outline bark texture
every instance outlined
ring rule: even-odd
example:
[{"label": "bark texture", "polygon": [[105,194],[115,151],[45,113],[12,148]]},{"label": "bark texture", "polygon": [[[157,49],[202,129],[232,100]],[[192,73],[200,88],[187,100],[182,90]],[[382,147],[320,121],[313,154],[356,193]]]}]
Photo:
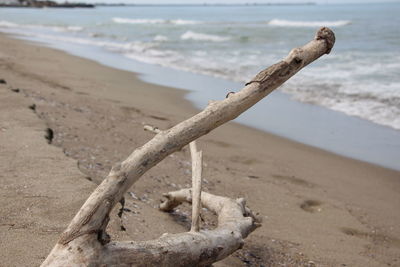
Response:
[{"label": "bark texture", "polygon": [[[131,186],[147,171],[169,155],[221,125],[235,118],[266,96],[303,68],[321,56],[330,52],[335,40],[333,32],[327,28],[321,28],[312,41],[301,47],[293,49],[286,58],[257,74],[241,91],[228,95],[226,99],[210,103],[203,111],[167,130],[158,132],[154,138],[144,145],[136,150],[124,161],[115,165],[102,183],[97,187],[78,212],[42,265],[43,266],[99,266],[103,265],[132,266],[142,265],[153,262],[157,266],[168,265],[168,259],[178,262],[182,261],[182,266],[190,266],[208,264],[224,258],[242,245],[244,239],[254,228],[254,218],[246,216],[248,209],[234,201],[204,193],[201,196],[201,202],[219,215],[219,224],[217,229],[207,232],[191,232],[173,236],[168,235],[157,240],[145,242],[110,242],[109,238],[105,231],[108,222],[111,209],[116,205]],[[178,203],[191,197],[187,190],[179,193],[171,193],[171,202]],[[229,248],[224,244],[230,244]]]}]

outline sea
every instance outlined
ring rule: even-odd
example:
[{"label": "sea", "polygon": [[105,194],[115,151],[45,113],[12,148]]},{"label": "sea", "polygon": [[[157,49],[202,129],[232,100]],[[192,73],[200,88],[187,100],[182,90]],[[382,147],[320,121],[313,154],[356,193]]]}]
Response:
[{"label": "sea", "polygon": [[40,9],[24,8],[0,8],[0,32],[9,33],[16,37],[66,51],[71,54],[95,60],[106,65],[138,73],[142,79],[148,82],[189,90],[187,97],[197,108],[204,108],[209,100],[223,99],[227,92],[240,90],[255,74],[285,57],[292,48],[301,46],[312,39],[319,27],[328,26],[336,33],[336,43],[332,51],[301,71],[276,91],[237,119],[237,122],[265,131],[342,155],[394,169],[400,170],[400,15],[400,3],[364,4],[250,5],[146,5],[124,6],[98,6],[94,8],[44,8]]}]

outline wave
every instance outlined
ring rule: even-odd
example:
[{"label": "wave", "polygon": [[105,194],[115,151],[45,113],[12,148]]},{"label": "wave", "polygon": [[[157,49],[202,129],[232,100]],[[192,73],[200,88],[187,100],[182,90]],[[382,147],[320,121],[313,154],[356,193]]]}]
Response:
[{"label": "wave", "polygon": [[83,31],[84,29],[83,27],[77,26],[67,26],[65,27],[59,27],[57,28],[61,28],[62,31],[69,31],[76,32]]},{"label": "wave", "polygon": [[183,25],[190,25],[197,24],[201,23],[199,21],[187,20],[178,19],[174,20],[160,19],[136,19],[124,18],[114,17],[116,18],[112,18],[113,23],[126,24],[164,24]]},{"label": "wave", "polygon": [[351,21],[347,20],[329,21],[297,21],[285,20],[277,19],[273,19],[268,22],[268,25],[283,27],[320,27],[324,26],[329,27],[338,27],[345,26],[351,24]]},{"label": "wave", "polygon": [[374,62],[374,58],[371,55],[367,56],[363,53],[348,53],[331,59],[326,59],[331,62],[323,66],[309,66],[307,73],[303,73],[302,79],[295,79],[288,81],[286,85],[282,87],[283,91],[291,95],[295,100],[321,106],[347,114],[368,120],[378,124],[387,126],[395,129],[400,130],[400,80],[398,76],[400,65],[398,61],[400,58],[400,53],[378,53],[381,62]]},{"label": "wave", "polygon": [[222,42],[232,39],[229,37],[227,37],[215,35],[201,33],[197,33],[192,31],[188,31],[181,35],[181,39],[184,40],[188,40],[207,41],[218,42]]},{"label": "wave", "polygon": [[75,26],[71,25],[67,26],[63,26],[43,25],[39,24],[35,25],[27,24],[18,24],[11,22],[2,20],[1,22],[0,20],[0,27],[9,28],[13,28],[32,29],[39,29],[50,30],[60,32],[77,32],[82,31],[85,29],[83,27],[79,26]]},{"label": "wave", "polygon": [[18,27],[18,24],[17,24],[7,21],[2,20],[1,22],[0,20],[0,27]]},{"label": "wave", "polygon": [[[294,99],[301,102],[308,103],[321,106],[344,113],[351,116],[354,116],[368,120],[378,124],[390,127],[395,129],[400,130],[400,96],[392,95],[389,98],[378,96],[371,92],[347,93],[337,89],[334,84],[326,84],[321,83],[317,84],[308,84],[308,88],[313,89],[307,92],[301,92],[294,90],[288,86],[283,87],[283,91],[291,94]],[[325,87],[329,93],[319,93],[317,90]],[[347,84],[345,83],[341,85],[344,87],[354,86],[354,84]],[[388,86],[398,87],[400,83],[394,83]]]},{"label": "wave", "polygon": [[152,39],[155,41],[161,42],[165,42],[169,40],[168,37],[167,37],[163,35],[157,35]]}]

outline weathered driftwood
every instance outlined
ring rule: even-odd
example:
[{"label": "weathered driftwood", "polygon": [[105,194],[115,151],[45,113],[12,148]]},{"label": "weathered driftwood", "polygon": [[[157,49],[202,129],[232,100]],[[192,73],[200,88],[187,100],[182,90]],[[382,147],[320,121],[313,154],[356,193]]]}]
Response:
[{"label": "weathered driftwood", "polygon": [[[175,235],[167,235],[157,240],[144,242],[110,242],[105,230],[109,220],[109,214],[111,210],[133,184],[147,171],[169,155],[217,127],[235,118],[274,90],[305,66],[331,50],[335,40],[333,32],[327,28],[321,28],[312,41],[302,47],[293,49],[286,58],[259,73],[240,91],[230,95],[224,100],[210,103],[204,110],[191,118],[182,122],[168,130],[162,131],[146,144],[136,150],[123,162],[115,165],[104,181],[100,184],[83,205],[60,238],[42,266],[99,266],[103,265],[132,266],[148,265],[153,263],[158,266],[167,265],[172,261],[176,265],[187,266],[196,265],[205,265],[223,258],[242,245],[243,239],[255,228],[254,219],[250,217],[238,218],[244,214],[239,214],[238,209],[227,199],[203,193],[201,198],[203,205],[219,213],[219,224],[216,230],[205,232],[192,232]],[[191,195],[186,191],[181,193],[171,194],[175,200],[180,199],[179,195],[185,195],[185,201]],[[246,211],[244,204],[240,204],[240,211]]]}]

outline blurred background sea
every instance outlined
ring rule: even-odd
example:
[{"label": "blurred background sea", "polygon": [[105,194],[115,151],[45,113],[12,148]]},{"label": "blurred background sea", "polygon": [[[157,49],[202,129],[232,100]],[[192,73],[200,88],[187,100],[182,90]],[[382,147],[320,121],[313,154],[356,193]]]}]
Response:
[{"label": "blurred background sea", "polygon": [[142,79],[154,83],[177,87],[191,91],[187,96],[198,108],[204,107],[209,99],[223,99],[228,91],[238,90],[259,71],[285,57],[292,48],[300,46],[311,40],[319,26],[328,26],[334,30],[337,41],[331,54],[323,57],[300,72],[271,96],[261,102],[253,109],[239,118],[238,122],[340,154],[400,170],[400,15],[400,3],[381,4],[287,5],[218,5],[130,6],[98,7],[91,9],[57,9],[0,8],[0,31],[66,51],[72,54],[96,60],[107,65],[140,73]]}]

